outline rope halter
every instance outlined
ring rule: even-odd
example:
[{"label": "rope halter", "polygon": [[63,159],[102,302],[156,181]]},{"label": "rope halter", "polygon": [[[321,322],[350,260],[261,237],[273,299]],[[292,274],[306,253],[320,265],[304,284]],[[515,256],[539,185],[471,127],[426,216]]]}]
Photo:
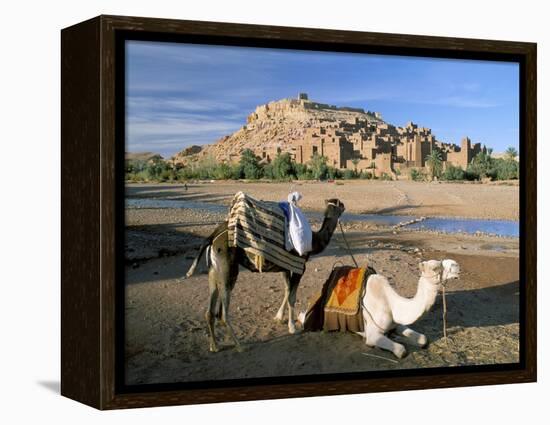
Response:
[{"label": "rope halter", "polygon": [[444,261],[440,260],[441,266],[441,271],[437,273],[435,273],[430,276],[422,276],[428,278],[433,278],[437,276],[439,276],[439,283],[443,286],[445,286],[447,282],[447,279],[443,280],[443,275],[445,270],[443,266],[443,262]]}]

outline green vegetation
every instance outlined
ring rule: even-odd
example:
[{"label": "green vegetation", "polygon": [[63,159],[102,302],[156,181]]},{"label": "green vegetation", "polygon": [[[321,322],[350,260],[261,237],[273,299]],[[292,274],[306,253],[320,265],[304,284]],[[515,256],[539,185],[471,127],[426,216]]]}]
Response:
[{"label": "green vegetation", "polygon": [[262,177],[263,171],[255,154],[249,149],[245,149],[242,153],[239,163],[242,169],[242,172],[245,179],[258,179]]},{"label": "green vegetation", "polygon": [[431,179],[433,180],[437,178],[441,177],[443,163],[442,156],[441,152],[439,150],[434,148],[430,154],[426,156],[425,161],[429,168],[431,175]]},{"label": "green vegetation", "polygon": [[519,164],[515,159],[517,155],[517,151],[512,147],[507,149],[506,154],[504,158],[494,158],[491,156],[492,150],[488,148],[487,153],[480,152],[468,166],[465,177],[469,179],[482,180],[480,179],[503,180],[519,179]]},{"label": "green vegetation", "polygon": [[[507,149],[503,158],[496,158],[492,157],[492,150],[488,148],[486,152],[481,152],[476,155],[465,170],[460,167],[449,164],[443,169],[440,155],[432,155],[435,151],[430,155],[426,157],[426,162],[430,170],[432,179],[436,177],[449,181],[476,180],[510,180],[519,178],[519,164],[516,159],[518,154],[515,148],[511,147]],[[425,180],[426,176],[419,170],[413,169],[410,176],[412,180],[419,181]]]},{"label": "green vegetation", "polygon": [[519,179],[519,163],[513,159],[496,159],[494,167],[494,179],[499,180],[504,180]]},{"label": "green vegetation", "polygon": [[321,156],[315,153],[312,157],[308,164],[309,169],[311,170],[312,178],[321,180],[326,179],[328,172],[327,159],[325,156]]},{"label": "green vegetation", "polygon": [[465,173],[462,167],[458,166],[458,167],[451,164],[446,166],[446,168],[442,176],[443,179],[448,181],[463,180],[464,180],[465,177]]},{"label": "green vegetation", "polygon": [[513,147],[509,147],[505,152],[505,159],[515,160],[518,155],[518,151]]},{"label": "green vegetation", "polygon": [[289,153],[284,153],[282,154],[278,154],[271,164],[273,172],[273,178],[277,180],[288,180],[296,177],[295,168],[291,157]]},{"label": "green vegetation", "polygon": [[175,171],[171,169],[165,161],[160,156],[156,155],[148,160],[127,160],[125,163],[125,170],[127,179],[134,181],[167,181],[171,179],[175,176]]},{"label": "green vegetation", "polygon": [[[295,163],[289,153],[281,153],[269,163],[261,163],[251,150],[244,150],[238,164],[221,163],[211,156],[204,156],[199,160],[186,166],[174,164],[157,155],[147,160],[139,159],[126,160],[125,165],[126,180],[133,182],[172,182],[196,179],[205,180],[236,180],[240,179],[255,180],[261,179],[283,181],[292,179],[305,180],[376,179],[374,162],[367,170],[357,171],[357,162],[352,162],[355,168],[341,170],[329,165],[326,157],[315,154],[307,164]],[[465,169],[448,164],[444,169],[440,151],[434,150],[426,159],[430,175],[423,169],[414,168],[409,171],[411,181],[422,181],[437,178],[449,181],[476,180],[510,180],[519,178],[519,164],[516,160],[518,151],[510,147],[503,158],[493,158],[491,150],[479,153]],[[383,180],[392,179],[389,175],[382,173],[379,178]]]},{"label": "green vegetation", "polygon": [[327,171],[327,175],[328,179],[332,180],[339,179],[343,178],[342,172],[336,168],[331,166],[328,166]]},{"label": "green vegetation", "polygon": [[345,169],[342,174],[343,178],[346,179],[353,179],[357,178],[357,175],[355,171],[350,169]]},{"label": "green vegetation", "polygon": [[414,168],[410,170],[410,179],[414,181],[422,181],[426,180],[426,176],[424,172],[423,171],[419,169]]},{"label": "green vegetation", "polygon": [[261,163],[251,150],[244,150],[238,163],[234,164],[217,162],[212,156],[206,156],[197,161],[185,166],[181,165],[174,166],[171,162],[163,160],[159,155],[147,160],[126,160],[126,180],[133,182],[173,182],[197,179],[202,180],[236,180],[240,179],[255,180],[261,179],[281,181],[287,181],[292,179],[307,180],[327,180],[363,178],[367,179],[372,178],[372,173],[359,172],[355,170],[339,170],[334,167],[327,165],[327,158],[316,154],[307,164],[301,164],[295,163],[289,153],[281,153],[269,163]]},{"label": "green vegetation", "polygon": [[311,176],[311,172],[310,171],[305,164],[294,164],[294,169],[296,176],[297,179],[302,180],[308,180],[312,178]]},{"label": "green vegetation", "polygon": [[491,153],[488,149],[487,153],[480,152],[471,162],[468,166],[467,170],[472,174],[478,177],[478,179],[485,179],[491,177],[493,174],[493,168],[494,160],[491,156]]}]

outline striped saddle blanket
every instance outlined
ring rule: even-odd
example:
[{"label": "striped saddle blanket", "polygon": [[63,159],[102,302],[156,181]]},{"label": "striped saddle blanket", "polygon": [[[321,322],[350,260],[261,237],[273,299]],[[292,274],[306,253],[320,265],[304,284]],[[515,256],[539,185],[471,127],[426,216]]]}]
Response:
[{"label": "striped saddle blanket", "polygon": [[262,201],[254,199],[242,192],[238,192],[234,197],[231,204],[228,219],[228,242],[229,246],[242,248],[249,253],[294,273],[304,274],[306,259],[300,256],[294,251],[290,252],[285,249],[285,243],[288,231],[285,214],[277,202]]}]

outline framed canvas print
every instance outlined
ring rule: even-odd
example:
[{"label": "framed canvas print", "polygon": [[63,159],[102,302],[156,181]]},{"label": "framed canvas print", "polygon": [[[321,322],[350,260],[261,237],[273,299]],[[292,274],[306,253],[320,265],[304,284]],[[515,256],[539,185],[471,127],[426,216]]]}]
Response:
[{"label": "framed canvas print", "polygon": [[527,382],[536,381],[536,44],[527,43],[110,16],[101,16],[62,30],[62,395],[102,409]]}]

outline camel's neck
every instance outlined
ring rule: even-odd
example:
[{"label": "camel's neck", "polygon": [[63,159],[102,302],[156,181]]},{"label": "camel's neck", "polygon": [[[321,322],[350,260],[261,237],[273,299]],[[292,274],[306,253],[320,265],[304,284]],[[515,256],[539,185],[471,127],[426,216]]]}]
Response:
[{"label": "camel's neck", "polygon": [[325,217],[321,227],[318,232],[313,232],[312,237],[312,248],[311,255],[317,254],[323,251],[327,247],[336,228],[338,221],[338,217],[329,218]]},{"label": "camel's neck", "polygon": [[414,297],[409,299],[401,297],[396,294],[399,299],[394,299],[392,311],[394,317],[394,321],[399,324],[406,325],[410,325],[416,321],[434,305],[440,285],[435,284],[432,279],[422,277],[419,279],[417,291]]}]

